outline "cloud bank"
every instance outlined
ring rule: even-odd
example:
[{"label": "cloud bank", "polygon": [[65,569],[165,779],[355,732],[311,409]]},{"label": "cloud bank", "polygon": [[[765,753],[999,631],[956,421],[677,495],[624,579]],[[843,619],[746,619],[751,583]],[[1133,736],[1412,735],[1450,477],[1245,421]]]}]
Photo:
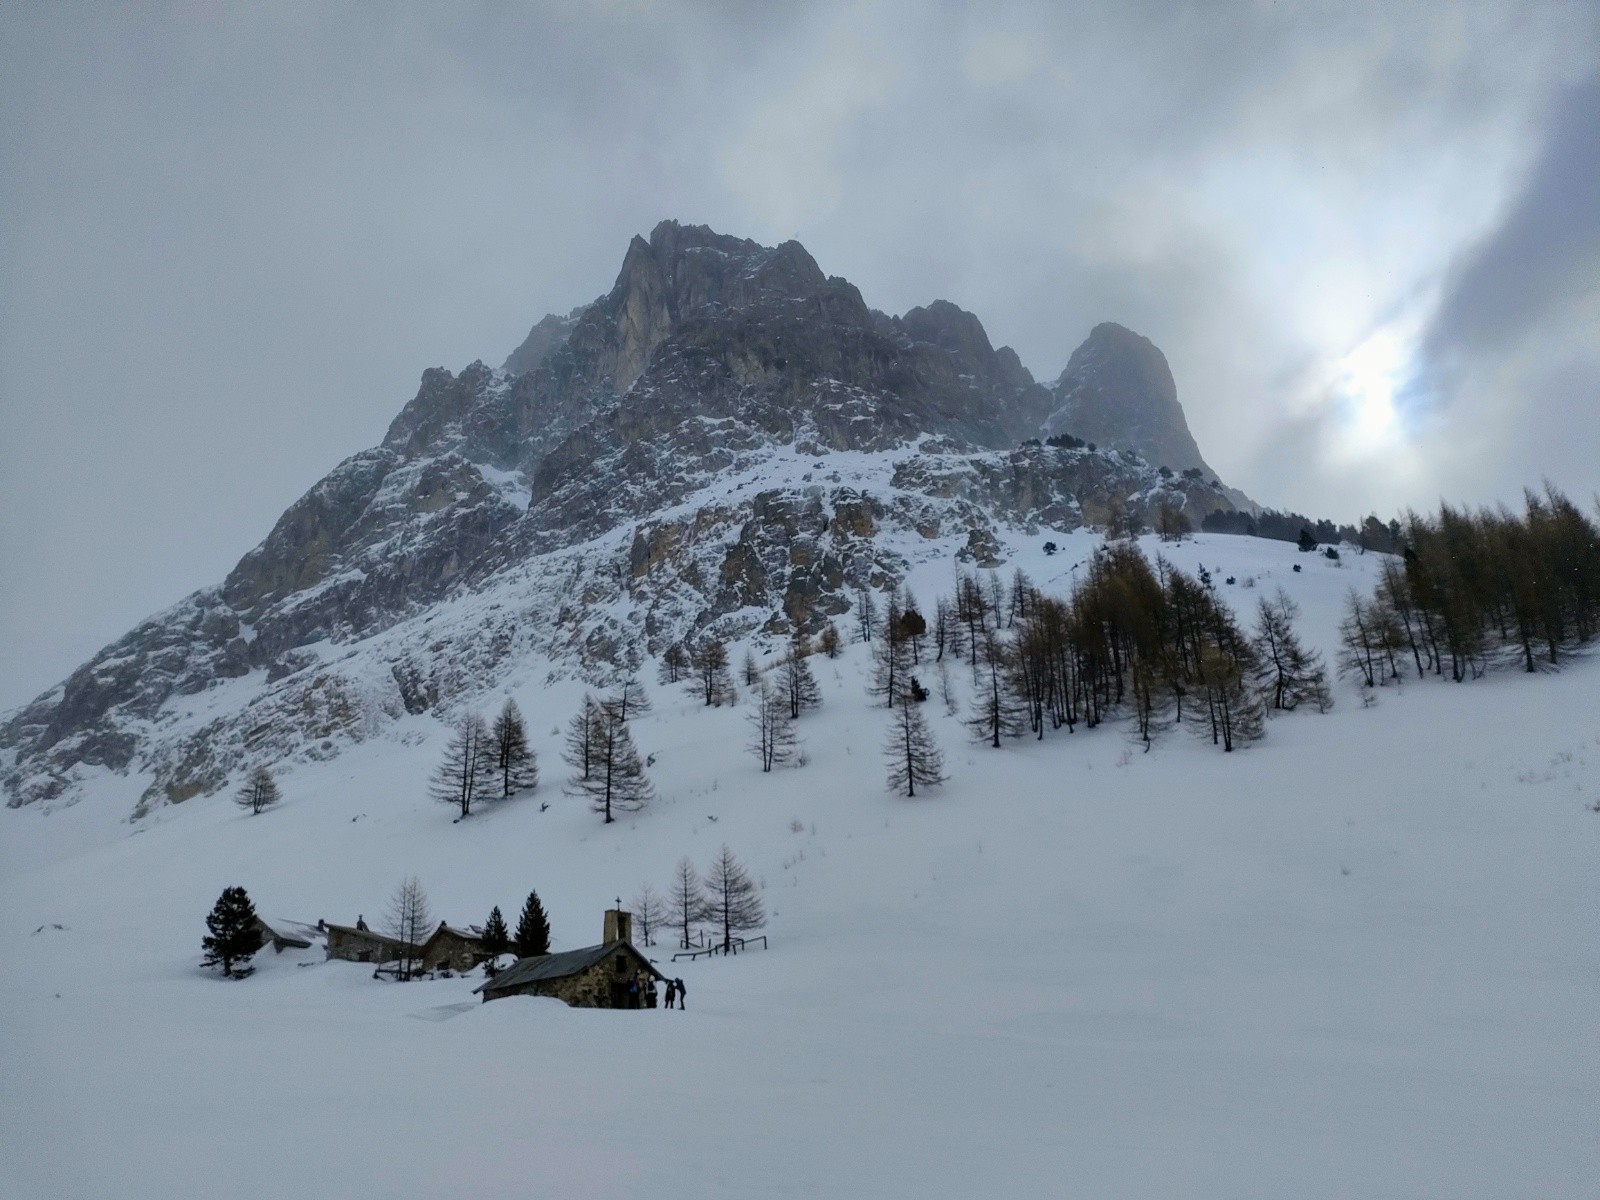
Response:
[{"label": "cloud bank", "polygon": [[343,456],[375,442],[426,366],[500,361],[541,315],[587,301],[608,287],[629,237],[668,215],[770,242],[793,236],[888,312],[944,297],[972,310],[1041,377],[1052,378],[1093,323],[1115,319],[1166,350],[1197,440],[1224,477],[1266,502],[1334,516],[1505,497],[1545,475],[1582,494],[1600,486],[1596,289],[1597,33],[1593,4],[1280,5],[1203,3],[929,5],[925,3],[245,6],[195,2],[120,6],[10,5],[0,11],[0,389],[0,639],[12,664],[0,707],[23,701],[145,614],[222,575],[292,499]]}]

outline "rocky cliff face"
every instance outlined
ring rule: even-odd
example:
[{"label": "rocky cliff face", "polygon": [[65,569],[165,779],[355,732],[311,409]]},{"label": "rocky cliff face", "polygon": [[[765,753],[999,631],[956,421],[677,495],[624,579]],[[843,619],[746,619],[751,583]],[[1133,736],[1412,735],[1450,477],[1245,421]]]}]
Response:
[{"label": "rocky cliff face", "polygon": [[[1229,500],[1204,480],[1162,477],[1154,467],[1199,464],[1160,351],[1116,326],[1099,326],[1052,392],[1038,385],[1008,348],[994,349],[977,317],[941,300],[894,318],[869,309],[848,281],[826,276],[798,242],[771,247],[667,221],[630,245],[611,291],[565,317],[545,317],[499,371],[474,362],[458,374],[431,368],[378,447],[347,459],[291,507],[221,583],[148,620],[0,726],[0,771],[9,804],[69,799],[88,771],[140,772],[147,782],[142,808],[216,790],[251,763],[332,754],[403,715],[464,704],[532,655],[598,678],[624,659],[709,627],[736,636],[810,628],[845,610],[856,586],[888,586],[904,571],[907,540],[948,543],[979,565],[991,565],[996,527],[1067,530],[1102,519],[1114,503],[1137,519],[1165,500],[1198,517]],[[1055,428],[1115,417],[1134,393],[1144,398],[1128,438],[1102,436],[1100,452],[1024,444]],[[1174,427],[1187,441],[1190,459],[1170,449]]]},{"label": "rocky cliff face", "polygon": [[1054,404],[1045,424],[1049,435],[1065,433],[1102,445],[1131,450],[1153,464],[1179,471],[1198,468],[1208,479],[1216,477],[1200,454],[1177,398],[1176,386],[1165,356],[1151,341],[1115,323],[1098,324],[1075,352],[1051,389]]}]

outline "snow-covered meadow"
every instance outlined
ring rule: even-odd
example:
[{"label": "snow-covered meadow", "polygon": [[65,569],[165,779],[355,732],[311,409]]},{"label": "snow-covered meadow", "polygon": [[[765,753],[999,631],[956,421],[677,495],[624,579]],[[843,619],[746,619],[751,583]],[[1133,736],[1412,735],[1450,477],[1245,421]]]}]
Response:
[{"label": "snow-covered meadow", "polygon": [[[563,792],[557,729],[577,707],[580,685],[543,685],[549,664],[529,661],[512,687],[541,760],[540,790],[457,823],[425,790],[447,730],[420,716],[333,759],[282,773],[283,805],[253,818],[219,795],[127,821],[143,783],[107,776],[70,808],[0,810],[0,1195],[39,1200],[337,1197],[1057,1196],[1232,1199],[1600,1197],[1600,913],[1595,862],[1600,832],[1600,665],[1583,661],[1552,677],[1499,673],[1465,685],[1409,681],[1368,707],[1344,684],[1333,712],[1275,718],[1264,741],[1229,756],[1179,729],[1144,754],[1121,723],[988,750],[934,699],[926,706],[952,779],[939,791],[907,801],[883,789],[885,714],[866,696],[864,646],[815,663],[825,703],[800,722],[806,765],[764,776],[745,748],[744,708],[706,710],[685,690],[650,686],[656,710],[635,725],[659,800],[609,828]],[[266,918],[374,920],[402,875],[420,877],[437,918],[478,923],[496,903],[511,918],[532,886],[550,911],[556,950],[598,942],[603,908],[649,881],[662,891],[682,854],[704,866],[724,842],[764,881],[771,950],[672,966],[688,983],[688,1012],[590,1012],[528,997],[477,1005],[473,978],[386,984],[359,965],[263,951],[251,979],[227,983],[198,969],[204,916],[224,886],[244,885]],[[1303,606],[1302,630],[1331,656],[1342,593],[1370,585],[1372,560],[1347,554],[1339,565],[1272,541],[1204,536],[1165,551],[1181,567],[1205,564],[1242,616],[1280,584]],[[1012,557],[1046,590],[1065,590],[1097,539],[1087,534],[1013,542]],[[909,581],[926,608],[951,585],[953,542],[925,548]]]}]

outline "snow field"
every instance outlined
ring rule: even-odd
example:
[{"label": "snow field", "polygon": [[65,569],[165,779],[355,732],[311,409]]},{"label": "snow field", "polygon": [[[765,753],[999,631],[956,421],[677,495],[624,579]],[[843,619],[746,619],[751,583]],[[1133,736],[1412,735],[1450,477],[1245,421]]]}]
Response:
[{"label": "snow field", "polygon": [[[124,823],[141,783],[109,777],[73,808],[0,812],[0,1195],[31,1198],[945,1196],[1497,1198],[1598,1196],[1595,853],[1600,671],[1590,662],[1542,679],[1507,673],[1462,686],[1410,682],[1367,707],[1344,685],[1333,713],[1275,718],[1263,742],[1230,756],[1178,729],[1144,755],[1121,723],[989,750],[929,701],[951,782],[916,801],[887,795],[880,747],[888,717],[866,697],[864,646],[814,663],[825,703],[799,724],[808,764],[764,776],[745,748],[744,708],[705,710],[685,691],[658,687],[634,734],[661,796],[652,808],[609,827],[562,793],[557,728],[577,709],[581,685],[543,686],[548,664],[532,662],[512,687],[541,760],[541,789],[456,824],[425,788],[448,729],[421,716],[332,760],[284,772],[282,807],[252,818],[218,795]],[[669,967],[670,943],[649,951],[689,984],[687,1013],[581,1011],[536,998],[475,1004],[475,978],[384,984],[357,965],[264,951],[250,980],[224,983],[197,970],[204,917],[224,885],[244,884],[265,917],[376,921],[402,875],[420,877],[437,918],[479,923],[496,903],[509,918],[537,886],[561,950],[598,941],[602,909],[648,880],[661,891],[682,854],[703,867],[725,841],[764,884],[772,950]],[[1241,616],[1281,582],[1304,607],[1301,630],[1330,654],[1344,589],[1369,586],[1371,563],[1348,555],[1339,567],[1279,543],[1205,536],[1165,552],[1187,570],[1204,561]],[[1014,540],[1012,560],[1048,590],[1063,590],[1096,539],[1054,535],[1063,552],[1046,559],[1039,537]],[[927,612],[952,583],[951,545],[918,548],[910,583]]]}]

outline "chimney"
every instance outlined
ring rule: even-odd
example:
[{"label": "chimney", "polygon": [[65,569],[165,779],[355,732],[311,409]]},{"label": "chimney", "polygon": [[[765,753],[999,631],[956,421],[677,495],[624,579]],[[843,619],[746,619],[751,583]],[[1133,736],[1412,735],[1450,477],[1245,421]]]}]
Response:
[{"label": "chimney", "polygon": [[603,944],[609,944],[618,940],[631,942],[631,913],[618,909],[607,909],[604,918],[604,933]]}]

